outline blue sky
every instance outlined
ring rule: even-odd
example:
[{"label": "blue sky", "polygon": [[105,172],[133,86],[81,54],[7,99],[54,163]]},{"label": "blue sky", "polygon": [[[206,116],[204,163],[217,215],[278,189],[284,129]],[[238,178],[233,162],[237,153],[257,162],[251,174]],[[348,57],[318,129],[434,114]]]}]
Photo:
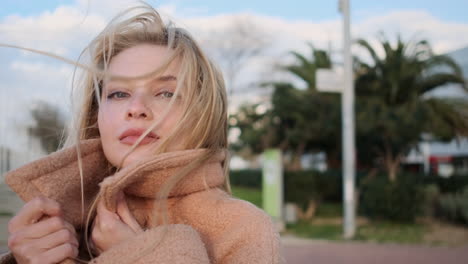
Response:
[{"label": "blue sky", "polygon": [[[321,21],[335,19],[340,16],[337,10],[337,4],[338,0],[292,0],[288,1],[248,0],[227,1],[213,0],[150,0],[149,2],[156,6],[161,5],[174,5],[183,10],[185,14],[196,16],[206,16],[247,11],[259,14],[283,18],[290,20],[306,20]],[[359,21],[368,17],[399,10],[419,10],[426,11],[432,15],[442,20],[459,23],[468,23],[468,1],[464,0],[447,0],[443,1],[439,0],[434,1],[414,0],[385,0],[381,1],[373,0],[354,0],[352,3],[352,12],[354,21]],[[22,16],[36,15],[41,13],[46,10],[51,10],[60,5],[71,5],[75,3],[75,0],[43,0],[39,1],[27,0],[2,0],[2,7],[0,10],[0,17],[14,14]],[[88,0],[92,3],[99,0]]]}]

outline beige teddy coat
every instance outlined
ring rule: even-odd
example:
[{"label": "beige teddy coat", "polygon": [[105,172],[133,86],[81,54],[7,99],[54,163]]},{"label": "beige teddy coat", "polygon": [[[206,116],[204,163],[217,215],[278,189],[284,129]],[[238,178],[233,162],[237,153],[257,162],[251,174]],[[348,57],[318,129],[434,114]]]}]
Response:
[{"label": "beige teddy coat", "polygon": [[[129,207],[136,219],[146,230],[133,238],[114,246],[93,259],[90,263],[155,263],[159,264],[180,263],[218,263],[222,264],[241,263],[280,263],[279,236],[269,216],[252,204],[232,197],[220,188],[224,181],[222,165],[225,153],[221,152],[215,157],[194,170],[173,188],[168,199],[169,225],[165,227],[157,224],[152,224],[154,218],[157,214],[154,205],[155,194],[165,184],[169,177],[199,156],[204,150],[188,150],[165,153],[144,161],[129,165],[113,175],[109,175],[106,162],[99,139],[84,140],[80,145],[82,159],[85,191],[85,212],[93,199],[99,192],[109,210],[115,210],[115,200],[119,191],[123,190]],[[65,219],[74,225],[79,234],[81,230],[81,193],[77,154],[75,146],[62,150],[10,172],[6,176],[6,183],[26,202],[39,195],[44,195],[61,203]],[[0,259],[0,264],[17,263],[9,252]],[[68,258],[61,263],[79,263]],[[166,230],[165,239],[159,239]],[[161,240],[159,245],[147,248]]]}]

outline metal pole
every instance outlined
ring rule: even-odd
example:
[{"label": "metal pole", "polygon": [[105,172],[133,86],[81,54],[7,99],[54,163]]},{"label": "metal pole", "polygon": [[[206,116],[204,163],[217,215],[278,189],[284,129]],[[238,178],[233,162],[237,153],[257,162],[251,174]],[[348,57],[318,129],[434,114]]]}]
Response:
[{"label": "metal pole", "polygon": [[354,88],[352,68],[351,43],[350,28],[350,0],[340,0],[340,10],[343,15],[343,38],[344,72],[344,84],[342,96],[342,123],[343,129],[342,133],[343,141],[343,192],[344,214],[343,229],[344,227],[344,236],[347,240],[353,238],[356,230],[355,223],[355,196],[354,192],[355,172],[355,142],[354,109]]}]

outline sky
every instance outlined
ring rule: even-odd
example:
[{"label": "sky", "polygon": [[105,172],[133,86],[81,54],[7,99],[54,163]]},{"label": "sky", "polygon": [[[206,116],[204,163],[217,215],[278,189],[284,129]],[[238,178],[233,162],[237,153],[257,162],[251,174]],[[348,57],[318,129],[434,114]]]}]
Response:
[{"label": "sky", "polygon": [[[165,0],[155,1],[148,1],[156,6],[165,5],[175,5],[184,10],[193,16],[210,16],[221,14],[243,12],[251,12],[264,15],[279,17],[290,20],[307,20],[322,21],[332,19],[336,19],[339,15],[337,11],[338,0],[304,0],[282,1],[262,0],[250,1],[244,0],[230,1],[208,0],[176,0],[169,1]],[[359,21],[367,17],[387,13],[391,11],[412,10],[416,10],[425,11],[442,20],[460,23],[468,23],[468,17],[465,10],[468,10],[468,1],[462,0],[431,1],[425,0],[385,0],[381,1],[369,0],[353,0],[351,4],[354,17],[353,20]],[[34,15],[47,10],[51,10],[61,5],[71,5],[76,2],[73,0],[43,0],[39,1],[27,0],[3,0],[0,12],[0,17],[3,17],[14,14],[26,16]],[[91,6],[93,1],[89,1]]]},{"label": "sky", "polygon": [[[291,61],[290,51],[294,50],[304,54],[310,54],[310,42],[314,47],[327,49],[339,54],[342,44],[342,17],[338,10],[338,0],[295,0],[283,1],[249,0],[226,1],[214,0],[151,0],[147,2],[157,8],[164,17],[189,30],[213,59],[222,66],[223,57],[216,54],[217,45],[227,38],[233,23],[237,21],[248,21],[257,35],[263,37],[266,44],[264,52],[244,65],[240,70],[235,83],[239,87],[250,88],[252,83],[274,79],[298,81],[279,72],[277,66]],[[0,0],[0,43],[17,45],[47,51],[74,60],[78,58],[80,52],[117,12],[136,4],[135,0]],[[428,39],[436,53],[445,53],[468,46],[468,1],[456,0],[434,1],[402,0],[352,0],[351,4],[352,38],[366,38],[372,45],[377,43],[376,37],[380,31],[392,40],[399,33],[406,39]],[[0,111],[4,114],[0,123],[23,128],[32,121],[28,111],[38,99],[51,102],[66,110],[71,108],[70,94],[72,67],[54,59],[17,50],[0,47]],[[229,98],[232,106],[246,100],[256,100],[260,98],[259,94],[244,92],[252,89],[239,89],[240,93],[235,93]],[[8,128],[0,126],[0,140],[6,140],[2,136]],[[353,52],[359,55],[363,52],[353,48]]]}]

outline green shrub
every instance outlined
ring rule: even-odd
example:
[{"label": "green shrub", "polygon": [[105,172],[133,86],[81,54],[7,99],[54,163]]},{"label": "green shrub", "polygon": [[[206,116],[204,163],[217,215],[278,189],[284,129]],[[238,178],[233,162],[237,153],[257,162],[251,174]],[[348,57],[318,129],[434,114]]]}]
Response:
[{"label": "green shrub", "polygon": [[467,188],[464,195],[461,196],[459,202],[459,209],[460,215],[462,222],[466,225],[468,225],[468,188]]},{"label": "green shrub", "polygon": [[329,202],[342,202],[342,172],[337,170],[330,170],[322,173],[318,172],[315,172],[314,176],[318,178],[317,181],[317,191],[321,193],[322,199]]},{"label": "green shrub", "polygon": [[435,212],[437,205],[437,203],[439,199],[440,193],[438,185],[434,184],[429,184],[423,186],[424,201],[422,206],[423,214],[428,217],[432,217],[435,216]]},{"label": "green shrub", "polygon": [[257,189],[261,189],[262,183],[262,171],[257,169],[248,169],[244,170],[234,170],[230,171],[230,181],[231,185],[235,186],[239,186]]},{"label": "green shrub", "polygon": [[[284,187],[285,201],[297,203],[299,205],[303,203],[307,203],[309,199],[318,199],[333,202],[341,202],[342,192],[342,186],[341,173],[335,171],[331,171],[323,173],[316,171],[307,170],[303,171],[285,171],[284,176]],[[262,170],[234,170],[230,172],[230,183],[234,186],[239,186],[257,189],[261,189],[262,183]]]},{"label": "green shrub", "polygon": [[452,221],[457,221],[458,216],[457,209],[457,202],[455,196],[456,195],[449,194],[451,195],[446,195],[440,198],[439,203],[439,216],[447,220]]},{"label": "green shrub", "polygon": [[309,170],[305,171],[298,171],[294,172],[290,171],[285,173],[284,184],[285,201],[294,203],[300,206],[304,209],[307,207],[309,201],[313,200],[317,202],[325,201],[330,202],[341,202],[342,192],[342,182],[341,175],[336,173],[330,172],[323,173],[316,171]]},{"label": "green shrub", "polygon": [[468,225],[468,186],[463,191],[451,194],[447,194],[443,196],[439,199],[438,210],[438,216],[442,218],[456,223],[460,223]]},{"label": "green shrub", "polygon": [[287,172],[284,178],[284,192],[285,202],[291,202],[296,204],[305,210],[308,205],[309,201],[313,200],[317,201],[322,198],[322,194],[318,190],[318,184],[319,180],[313,172],[309,171],[299,171],[297,172]]},{"label": "green shrub", "polygon": [[400,174],[395,182],[390,182],[386,176],[381,175],[362,183],[361,186],[359,207],[362,214],[367,216],[372,219],[381,220],[387,220],[403,222],[413,222],[417,216],[421,214],[423,208],[424,194],[420,180],[420,176]]},{"label": "green shrub", "polygon": [[426,176],[422,176],[424,184],[433,184],[437,185],[441,193],[445,194],[448,193],[453,193],[462,191],[465,187],[468,187],[468,175],[454,175],[450,177],[446,178],[435,175]]}]

